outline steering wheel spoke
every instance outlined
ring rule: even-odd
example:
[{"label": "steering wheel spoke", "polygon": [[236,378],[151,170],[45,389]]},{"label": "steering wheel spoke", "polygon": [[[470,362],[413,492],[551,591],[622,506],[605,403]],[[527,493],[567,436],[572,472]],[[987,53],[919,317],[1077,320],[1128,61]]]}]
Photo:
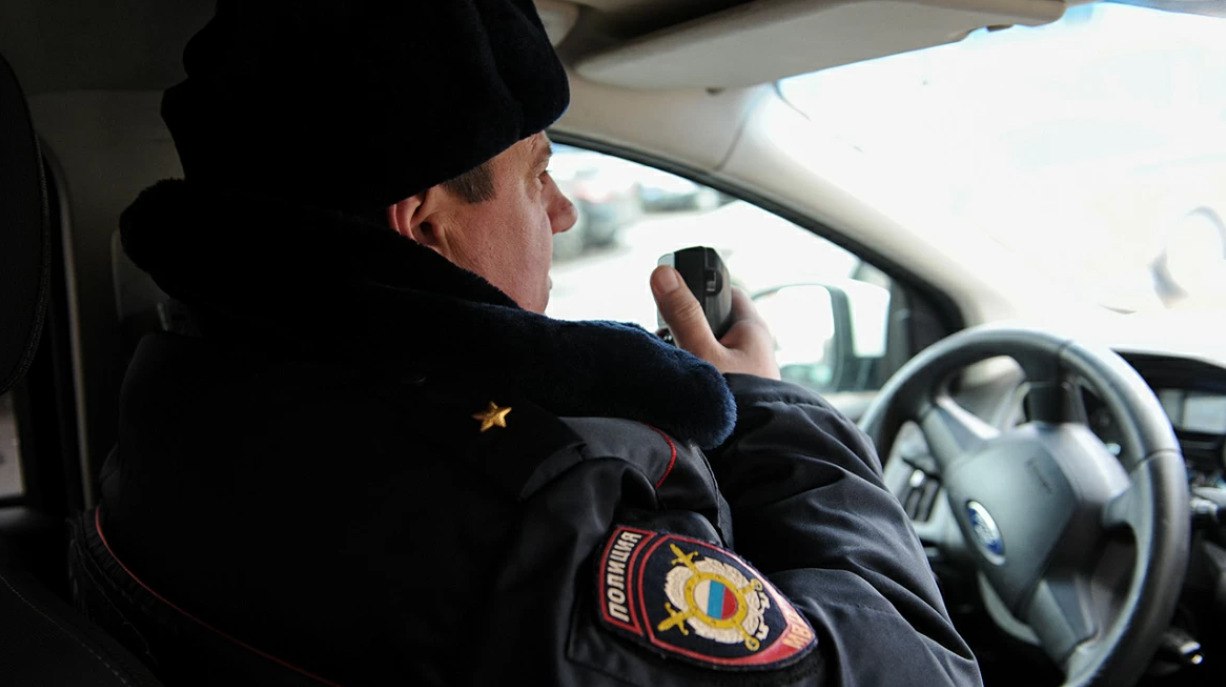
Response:
[{"label": "steering wheel spoke", "polygon": [[1104,528],[1111,530],[1118,530],[1125,527],[1134,534],[1143,530],[1146,520],[1152,508],[1149,502],[1149,496],[1144,485],[1139,485],[1138,481],[1132,479],[1126,489],[1112,497],[1103,508],[1102,521]]},{"label": "steering wheel spoke", "polygon": [[1066,675],[1070,674],[1078,655],[1073,653],[1080,645],[1093,637],[1098,627],[1089,590],[1089,581],[1080,576],[1072,573],[1044,577],[1037,586],[1027,608],[1026,617],[1027,623],[1034,632],[1044,650],[1053,661],[1064,669]]},{"label": "steering wheel spoke", "polygon": [[931,453],[943,470],[960,458],[975,452],[986,443],[999,436],[1001,432],[963,408],[947,395],[941,395],[918,422]]}]

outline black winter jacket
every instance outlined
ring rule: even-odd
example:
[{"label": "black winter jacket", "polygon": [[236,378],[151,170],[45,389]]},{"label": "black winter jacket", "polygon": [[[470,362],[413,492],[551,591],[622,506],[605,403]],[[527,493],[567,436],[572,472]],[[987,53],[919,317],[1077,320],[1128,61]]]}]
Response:
[{"label": "black winter jacket", "polygon": [[[127,253],[192,312],[197,335],[157,334],[143,340],[125,379],[118,446],[104,471],[99,526],[113,555],[140,584],[197,621],[327,684],[972,685],[980,683],[976,662],[948,618],[921,548],[898,502],[882,485],[878,459],[863,435],[819,397],[792,385],[741,375],[722,377],[712,367],[631,324],[562,322],[522,311],[488,283],[387,230],[340,217],[164,182],[144,193],[122,219]],[[207,663],[184,680],[209,683]]]}]

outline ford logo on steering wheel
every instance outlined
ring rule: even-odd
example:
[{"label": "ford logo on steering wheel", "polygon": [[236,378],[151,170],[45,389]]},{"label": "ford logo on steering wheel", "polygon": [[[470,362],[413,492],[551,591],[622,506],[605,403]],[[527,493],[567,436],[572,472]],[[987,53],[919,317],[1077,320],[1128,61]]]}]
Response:
[{"label": "ford logo on steering wheel", "polygon": [[971,499],[966,505],[967,513],[973,534],[981,550],[991,563],[1000,564],[1004,562],[1004,545],[999,529],[991,516],[983,505]]}]

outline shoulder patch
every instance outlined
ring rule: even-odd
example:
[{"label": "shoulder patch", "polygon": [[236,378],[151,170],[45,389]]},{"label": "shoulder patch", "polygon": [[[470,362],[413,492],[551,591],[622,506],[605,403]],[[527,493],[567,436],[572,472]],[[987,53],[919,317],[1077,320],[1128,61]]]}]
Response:
[{"label": "shoulder patch", "polygon": [[703,667],[728,670],[765,670],[788,666],[811,652],[816,645],[816,635],[807,621],[765,577],[732,552],[692,538],[623,526],[616,527],[599,557],[597,589],[600,624],[660,654],[677,657]]}]

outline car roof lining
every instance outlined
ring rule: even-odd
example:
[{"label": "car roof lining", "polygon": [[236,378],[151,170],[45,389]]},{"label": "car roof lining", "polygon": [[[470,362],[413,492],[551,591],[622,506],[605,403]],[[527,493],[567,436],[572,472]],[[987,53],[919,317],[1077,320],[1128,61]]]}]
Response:
[{"label": "car roof lining", "polygon": [[789,0],[758,0],[662,29],[609,48],[577,58],[574,70],[591,81],[630,88],[665,89],[692,87],[721,88],[745,86],[840,65],[962,40],[968,33],[986,27],[1044,24],[1059,19],[1067,6],[1060,0]]},{"label": "car roof lining", "polygon": [[[535,0],[551,38],[570,68],[593,83],[639,89],[720,88],[769,82],[790,75],[955,41],[982,27],[1043,24],[1061,17],[1066,0]],[[211,17],[216,0],[178,0],[172,4],[151,0],[128,0],[120,12],[108,3],[81,3],[76,0],[7,0],[0,4],[0,43],[29,95],[71,90],[161,90],[182,79],[181,54],[187,39]],[[1120,0],[1129,4],[1205,14],[1226,14],[1219,0]]]}]

